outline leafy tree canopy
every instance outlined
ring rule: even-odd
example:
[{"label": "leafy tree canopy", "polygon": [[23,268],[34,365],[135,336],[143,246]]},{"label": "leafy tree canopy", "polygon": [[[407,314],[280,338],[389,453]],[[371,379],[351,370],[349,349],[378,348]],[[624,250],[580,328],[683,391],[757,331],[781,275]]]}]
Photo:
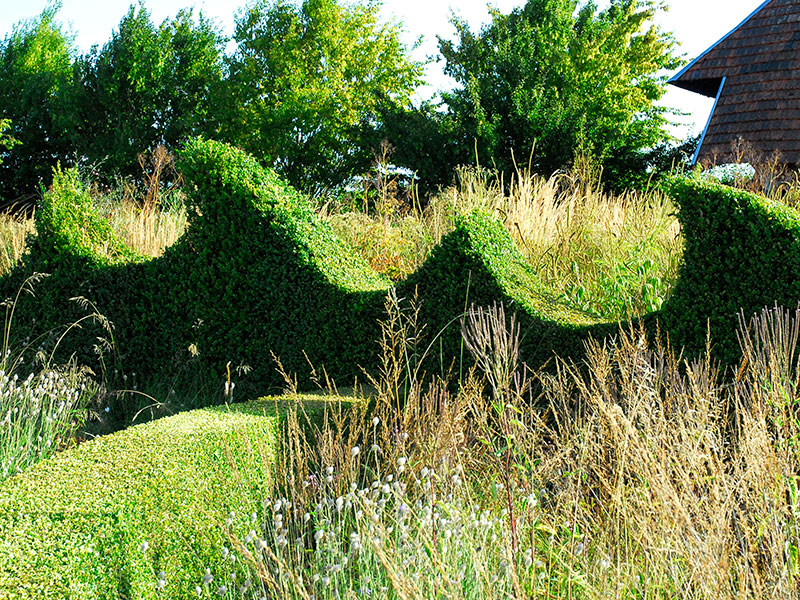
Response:
[{"label": "leafy tree canopy", "polygon": [[156,26],[145,8],[132,5],[109,41],[100,49],[95,49],[76,63],[75,76],[80,82],[73,105],[75,144],[85,159],[101,164],[103,173],[116,175],[135,172],[138,154],[159,144],[174,147],[196,135],[214,133],[217,127],[212,113],[213,99],[223,78],[222,47],[225,40],[202,14],[195,19],[190,9],[181,10],[175,18]]},{"label": "leafy tree canopy", "polygon": [[40,181],[49,179],[51,168],[57,161],[66,157],[69,150],[65,135],[64,123],[61,119],[64,94],[70,83],[71,64],[74,53],[73,39],[55,19],[60,4],[52,3],[36,18],[20,22],[0,44],[0,119],[6,119],[10,138],[16,139],[20,144],[12,148],[6,145],[0,172],[0,199],[10,201],[36,191]]},{"label": "leafy tree canopy", "polygon": [[595,3],[575,0],[528,0],[526,4],[508,14],[493,12],[492,21],[477,34],[472,32],[465,21],[453,17],[457,33],[455,41],[439,38],[440,50],[446,62],[445,72],[458,82],[456,90],[443,94],[453,143],[460,149],[459,162],[473,162],[476,145],[480,161],[507,171],[513,170],[512,151],[524,162],[534,147],[532,167],[545,175],[567,165],[580,154],[602,162],[623,149],[636,150],[651,147],[668,137],[664,129],[668,110],[654,105],[665,91],[666,71],[680,65],[674,54],[675,40],[651,22],[661,4],[656,0],[612,0],[608,8],[599,12]]},{"label": "leafy tree canopy", "polygon": [[[0,119],[0,148],[4,148],[6,151],[11,149],[15,145],[19,143],[19,141],[4,132],[10,127],[11,123],[9,119]],[[3,154],[0,150],[0,164],[2,164]]]},{"label": "leafy tree canopy", "polygon": [[285,0],[256,0],[238,15],[235,32],[238,48],[230,63],[230,76],[226,103],[231,112],[223,120],[223,137],[242,146],[265,164],[275,168],[301,189],[317,189],[340,185],[367,167],[371,157],[370,141],[384,106],[409,105],[412,93],[420,82],[421,65],[411,60],[400,38],[401,30],[398,23],[382,23],[379,19],[379,2],[371,0],[361,3],[345,4],[337,0],[304,0],[300,6]]}]

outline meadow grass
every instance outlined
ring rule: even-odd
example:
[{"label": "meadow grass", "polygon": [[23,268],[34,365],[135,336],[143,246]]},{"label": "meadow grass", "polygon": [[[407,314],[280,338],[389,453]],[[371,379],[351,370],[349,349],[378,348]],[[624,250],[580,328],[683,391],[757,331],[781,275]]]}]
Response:
[{"label": "meadow grass", "polygon": [[464,333],[482,368],[466,379],[455,394],[441,384],[409,381],[405,400],[385,392],[398,387],[378,383],[372,411],[358,410],[307,430],[296,413],[279,448],[279,476],[265,498],[263,509],[252,522],[229,521],[227,531],[238,560],[249,567],[245,585],[231,586],[220,572],[197,590],[202,597],[280,598],[791,598],[800,595],[800,496],[798,492],[800,424],[797,417],[799,313],[772,308],[739,325],[745,359],[733,377],[723,377],[707,359],[684,364],[664,347],[649,347],[641,331],[622,331],[614,343],[592,346],[585,367],[561,362],[556,373],[531,373],[516,361],[514,324],[498,306],[467,317]]},{"label": "meadow grass", "polygon": [[[631,328],[602,344],[590,343],[584,363],[555,361],[555,368],[533,373],[517,355],[519,330],[511,313],[499,306],[472,309],[463,318],[464,351],[473,354],[477,367],[457,382],[424,377],[417,369],[421,326],[393,297],[384,326],[380,368],[368,379],[370,395],[348,407],[334,407],[315,419],[310,403],[290,403],[280,431],[257,404],[223,417],[223,409],[201,410],[137,428],[75,448],[5,482],[0,488],[2,585],[23,597],[36,597],[52,573],[69,573],[55,588],[61,597],[346,598],[633,598],[800,598],[800,368],[800,312],[776,308],[740,320],[738,334],[744,358],[736,370],[721,373],[708,356],[690,363]],[[377,213],[326,207],[320,212],[381,271],[398,278],[422,262],[432,246],[452,228],[453,216],[481,206],[498,216],[547,283],[581,310],[611,319],[656,310],[674,279],[681,252],[680,232],[669,201],[657,192],[608,196],[585,181],[561,175],[548,179],[519,175],[508,187],[484,171],[462,170],[457,186],[443,192],[423,210],[382,202]],[[268,452],[248,454],[249,425],[268,426]],[[130,209],[130,227],[155,232],[154,214]],[[179,210],[163,230],[181,231]],[[205,475],[214,480],[213,493],[201,493]],[[143,241],[156,254],[169,243]],[[108,488],[115,492],[103,499],[95,491]]]},{"label": "meadow grass", "polygon": [[520,171],[506,184],[489,170],[464,167],[457,171],[456,184],[435,196],[423,210],[417,202],[409,204],[387,198],[370,211],[353,209],[353,204],[325,204],[321,211],[339,235],[361,252],[374,268],[396,280],[405,277],[422,264],[430,251],[454,226],[454,218],[478,208],[487,210],[501,220],[518,246],[549,289],[561,296],[573,307],[605,320],[622,320],[658,310],[675,281],[682,252],[680,229],[671,201],[658,191],[632,192],[616,195],[603,192],[591,177],[563,173],[547,178]]}]

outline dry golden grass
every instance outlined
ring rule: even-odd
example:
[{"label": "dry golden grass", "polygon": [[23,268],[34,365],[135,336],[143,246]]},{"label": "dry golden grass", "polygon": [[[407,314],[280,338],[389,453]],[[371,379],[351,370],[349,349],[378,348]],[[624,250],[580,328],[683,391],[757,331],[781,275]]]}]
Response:
[{"label": "dry golden grass", "polygon": [[[385,366],[373,412],[333,413],[310,438],[295,413],[282,452],[280,487],[288,529],[280,535],[264,525],[265,554],[248,553],[255,579],[283,598],[357,597],[366,585],[410,598],[622,598],[751,599],[800,597],[800,475],[799,373],[797,345],[800,311],[767,310],[739,328],[745,357],[738,371],[724,378],[706,359],[685,364],[661,347],[650,348],[640,331],[621,332],[616,343],[592,346],[586,366],[561,363],[557,373],[530,373],[516,360],[513,329],[499,307],[474,314],[464,332],[483,369],[463,382],[458,394],[404,376],[414,371],[402,359],[414,343],[413,311],[393,316],[394,330],[384,337]],[[324,542],[298,553],[282,551],[283,538],[311,540],[319,529],[326,531]],[[331,575],[331,564],[348,565],[339,575]]]},{"label": "dry golden grass", "polygon": [[34,231],[33,220],[7,214],[2,214],[0,217],[0,275],[8,272],[13,266],[23,253],[25,249],[25,242],[27,235]]},{"label": "dry golden grass", "polygon": [[125,201],[111,205],[106,216],[123,241],[131,248],[142,254],[152,257],[158,257],[181,236],[186,228],[187,220],[185,208],[181,205],[175,208],[163,210],[146,206],[142,208],[133,202]]}]

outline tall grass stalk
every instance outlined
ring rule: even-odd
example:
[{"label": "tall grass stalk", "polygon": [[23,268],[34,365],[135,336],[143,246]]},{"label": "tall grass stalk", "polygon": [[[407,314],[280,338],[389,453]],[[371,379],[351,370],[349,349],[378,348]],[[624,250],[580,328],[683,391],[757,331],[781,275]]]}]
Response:
[{"label": "tall grass stalk", "polygon": [[15,216],[8,214],[2,214],[0,217],[0,275],[8,273],[24,252],[26,237],[34,231],[33,219],[27,219],[22,216]]}]

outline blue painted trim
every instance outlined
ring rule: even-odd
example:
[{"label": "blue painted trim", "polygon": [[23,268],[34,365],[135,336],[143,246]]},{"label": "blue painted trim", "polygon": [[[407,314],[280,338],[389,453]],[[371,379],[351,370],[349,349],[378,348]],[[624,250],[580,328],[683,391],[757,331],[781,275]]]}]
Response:
[{"label": "blue painted trim", "polygon": [[678,73],[670,79],[669,78],[668,83],[672,83],[676,81],[695,65],[700,60],[704,57],[720,44],[736,32],[759,12],[774,0],[766,0],[746,18],[742,22],[721,38],[691,62]]},{"label": "blue painted trim", "polygon": [[706,134],[723,91],[727,78],[723,77],[713,105],[712,109],[705,127],[703,131],[696,151],[691,163],[693,167],[698,159]]}]

